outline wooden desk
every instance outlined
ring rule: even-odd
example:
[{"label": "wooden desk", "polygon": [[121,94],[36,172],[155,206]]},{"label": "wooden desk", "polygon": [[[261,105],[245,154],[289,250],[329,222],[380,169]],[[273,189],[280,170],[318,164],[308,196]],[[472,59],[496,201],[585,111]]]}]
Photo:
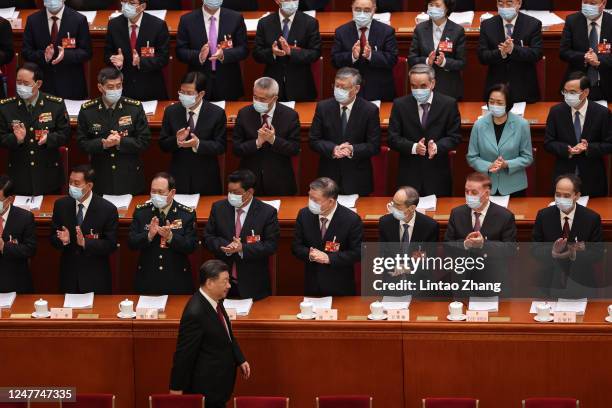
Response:
[{"label": "wooden desk", "polygon": [[[583,407],[608,408],[612,400],[606,390],[612,386],[609,369],[612,358],[612,325],[603,322],[608,301],[590,302],[582,322],[575,324],[538,324],[528,312],[530,301],[501,302],[497,316],[510,317],[510,322],[478,324],[446,322],[447,302],[413,302],[410,308],[411,322],[374,322],[353,320],[367,315],[371,298],[334,298],[333,307],[338,309],[339,320],[335,322],[280,320],[280,316],[296,315],[301,297],[272,297],[254,304],[250,315],[233,322],[235,332],[253,371],[250,381],[237,380],[236,395],[285,395],[291,398],[291,408],[312,408],[315,396],[326,394],[368,394],[374,397],[374,407],[419,408],[421,398],[431,396],[466,396],[479,398],[482,407],[515,408],[524,397],[548,395],[578,397]],[[99,314],[99,320],[9,320],[7,310],[0,321],[0,348],[3,352],[0,384],[16,386],[75,385],[80,392],[105,392],[117,394],[117,407],[146,408],[149,394],[167,392],[180,315],[188,296],[169,297],[165,319],[156,321],[122,321],[115,316],[120,301],[126,298],[137,301],[135,295],[96,296],[93,309],[82,312]],[[30,313],[37,296],[18,296],[10,313]],[[62,305],[63,295],[43,295],[51,307]],[[418,316],[436,316],[438,321],[417,321]]]}]

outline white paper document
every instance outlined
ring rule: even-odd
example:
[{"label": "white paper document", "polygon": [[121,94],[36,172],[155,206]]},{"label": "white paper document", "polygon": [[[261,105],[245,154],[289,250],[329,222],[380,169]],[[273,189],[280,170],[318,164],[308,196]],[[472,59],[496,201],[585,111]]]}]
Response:
[{"label": "white paper document", "polygon": [[525,111],[526,107],[526,102],[515,102],[511,110],[512,113],[519,116],[524,116]]},{"label": "white paper document", "polygon": [[574,312],[578,315],[584,315],[587,306],[588,300],[587,298],[577,299],[567,299],[559,298],[553,311],[558,312]]},{"label": "white paper document", "polygon": [[385,310],[398,310],[409,309],[412,297],[410,294],[406,296],[384,296],[381,302]]},{"label": "white paper document", "polygon": [[457,24],[462,26],[467,27],[471,26],[475,15],[474,11],[466,11],[464,12],[454,12],[449,16],[449,20],[450,20]]},{"label": "white paper document", "polygon": [[262,200],[262,202],[267,204],[273,207],[277,210],[277,213],[280,209],[281,203],[281,200],[267,200],[269,201]]},{"label": "white paper document", "polygon": [[260,19],[244,19],[247,31],[256,31],[259,20]]},{"label": "white paper document", "polygon": [[497,296],[490,297],[470,297],[469,300],[468,310],[475,311],[481,311],[496,312],[498,311],[499,297]]},{"label": "white paper document", "polygon": [[554,13],[549,11],[535,10],[521,10],[521,12],[537,19],[541,22],[543,27],[547,27],[558,24],[563,24],[564,20]]},{"label": "white paper document", "polygon": [[437,198],[436,195],[428,195],[430,196],[420,197],[419,202],[417,206],[417,210],[420,210],[420,212],[429,211],[436,211],[437,202]]},{"label": "white paper document", "polygon": [[133,197],[133,196],[129,194],[123,195],[111,195],[105,194],[104,193],[103,198],[115,205],[118,209],[128,209],[130,204]]},{"label": "white paper document", "polygon": [[155,309],[162,313],[165,309],[166,304],[168,299],[168,295],[164,295],[160,296],[140,296],[135,310],[142,309]]},{"label": "white paper document", "polygon": [[165,19],[167,12],[167,10],[163,9],[161,10],[145,10],[145,12],[153,16],[157,17],[162,20],[166,20]]},{"label": "white paper document", "polygon": [[507,208],[509,204],[510,196],[508,195],[504,195],[506,196],[490,196],[490,201],[496,204],[505,208]]},{"label": "white paper document", "polygon": [[44,198],[41,194],[40,196],[15,196],[13,205],[29,211],[34,210],[40,210]]},{"label": "white paper document", "polygon": [[357,194],[353,194],[351,195],[339,195],[337,200],[339,204],[343,205],[345,207],[351,208],[355,208],[356,204],[357,199],[358,201],[359,195]]},{"label": "white paper document", "polygon": [[94,292],[91,292],[83,294],[68,294],[70,293],[65,294],[65,298],[63,306],[64,308],[83,309],[88,309],[93,307],[94,301]]},{"label": "white paper document", "polygon": [[278,102],[281,104],[285,106],[295,110],[296,101],[287,101],[285,102]]},{"label": "white paper document", "polygon": [[0,8],[0,17],[2,17],[6,19],[9,19],[14,18],[15,11],[15,7],[9,7],[7,8]]},{"label": "white paper document", "polygon": [[175,194],[174,199],[179,203],[193,209],[197,208],[200,198],[200,194]]},{"label": "white paper document", "polygon": [[95,19],[96,15],[97,15],[97,11],[93,10],[95,11],[78,11],[78,13],[79,13],[86,17],[88,24],[92,24]]},{"label": "white paper document", "polygon": [[303,14],[306,14],[314,18],[316,18],[316,10],[308,10],[303,12],[305,13]]},{"label": "white paper document", "polygon": [[379,100],[375,100],[373,101],[369,101],[380,109],[381,105],[381,101]]},{"label": "white paper document", "polygon": [[219,107],[224,110],[225,110],[226,102],[227,101],[210,101],[210,103]]},{"label": "white paper document", "polygon": [[71,117],[78,117],[81,107],[84,103],[88,101],[89,100],[73,100],[65,99],[64,101],[67,109],[68,115]]},{"label": "white paper document", "polygon": [[311,302],[313,305],[313,309],[331,309],[332,307],[332,302],[333,298],[330,296],[326,297],[318,298],[307,297],[304,297],[304,302]]},{"label": "white paper document", "polygon": [[533,301],[530,308],[530,314],[537,314],[537,307],[541,305],[547,305],[551,307],[551,312],[555,310],[556,304],[556,302],[546,301]]},{"label": "white paper document", "polygon": [[144,110],[146,115],[151,115],[155,114],[157,108],[158,102],[157,100],[154,100],[150,101],[143,101],[142,104]]},{"label": "white paper document", "polygon": [[242,299],[238,300],[234,299],[226,299],[222,302],[225,309],[235,309],[237,315],[242,316],[247,316],[250,312],[251,308],[253,304],[253,298],[249,298],[247,299]]},{"label": "white paper document", "polygon": [[14,301],[16,297],[16,292],[12,292],[8,293],[0,293],[0,309],[3,308],[11,308]]},{"label": "white paper document", "polygon": [[374,14],[373,19],[385,24],[390,25],[391,23],[391,13],[389,12],[385,12],[387,13],[378,13]]},{"label": "white paper document", "polygon": [[598,104],[599,104],[604,107],[607,108],[608,108],[608,102],[605,100],[596,100],[598,101],[593,101]]}]

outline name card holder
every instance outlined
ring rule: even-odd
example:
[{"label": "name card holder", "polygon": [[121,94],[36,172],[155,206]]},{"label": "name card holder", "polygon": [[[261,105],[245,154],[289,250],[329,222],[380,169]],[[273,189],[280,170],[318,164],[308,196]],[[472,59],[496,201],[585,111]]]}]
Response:
[{"label": "name card holder", "polygon": [[387,317],[388,321],[408,321],[410,320],[409,316],[410,316],[409,310],[407,309],[397,309],[395,310],[388,310],[387,313]]},{"label": "name card holder", "polygon": [[50,311],[51,315],[50,316],[51,319],[72,319],[73,317],[73,309],[71,308],[51,308]]},{"label": "name card holder", "polygon": [[136,319],[139,320],[158,320],[159,318],[159,313],[158,309],[152,308],[139,308],[137,309],[136,310]]},{"label": "name card holder", "polygon": [[554,312],[554,317],[553,322],[558,323],[576,323],[576,312]]},{"label": "name card holder", "polygon": [[417,316],[417,321],[425,322],[438,321],[438,316]]},{"label": "name card holder", "polygon": [[338,320],[338,310],[336,309],[318,309],[316,315],[315,320],[324,321],[333,321]]},{"label": "name card holder", "polygon": [[476,311],[468,310],[466,313],[466,317],[468,322],[485,323],[489,321],[489,315],[488,311]]}]

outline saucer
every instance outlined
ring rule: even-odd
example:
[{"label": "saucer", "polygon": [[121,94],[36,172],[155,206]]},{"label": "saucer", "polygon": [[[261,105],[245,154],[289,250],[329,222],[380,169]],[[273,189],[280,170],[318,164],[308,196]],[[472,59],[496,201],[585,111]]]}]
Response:
[{"label": "saucer", "polygon": [[462,321],[466,319],[466,315],[465,314],[461,314],[456,316],[453,316],[449,314],[448,316],[447,314],[447,319],[451,321]]},{"label": "saucer", "polygon": [[117,317],[123,319],[131,319],[135,317],[136,317],[136,312],[132,312],[131,314],[126,315],[121,312],[119,312],[118,314],[117,312]]},{"label": "saucer", "polygon": [[551,315],[547,317],[543,318],[537,315],[535,315],[534,318],[535,321],[540,322],[550,322],[554,320],[554,317]]},{"label": "saucer", "polygon": [[611,323],[612,323],[612,316],[609,315],[605,317],[605,321]]},{"label": "saucer", "polygon": [[387,319],[387,315],[384,314],[379,316],[378,317],[372,314],[370,314],[367,316],[368,320],[373,320],[378,321],[385,320]]},{"label": "saucer", "polygon": [[40,313],[34,312],[30,315],[35,318],[48,318],[52,315],[51,314],[49,310],[48,312],[39,314]]},{"label": "saucer", "polygon": [[298,313],[297,316],[298,319],[303,320],[311,320],[315,319],[316,315],[317,314],[313,313],[310,315],[305,315],[301,313]]}]

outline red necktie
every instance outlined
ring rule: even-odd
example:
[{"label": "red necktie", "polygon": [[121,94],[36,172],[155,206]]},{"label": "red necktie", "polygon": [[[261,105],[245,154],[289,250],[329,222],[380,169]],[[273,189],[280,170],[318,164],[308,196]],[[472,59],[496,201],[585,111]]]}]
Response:
[{"label": "red necktie", "polygon": [[360,55],[364,54],[363,53],[363,51],[367,43],[367,40],[365,34],[367,30],[367,27],[361,27],[360,30],[361,31],[360,38]]},{"label": "red necktie", "polygon": [[136,49],[137,38],[137,34],[136,29],[137,31],[137,25],[132,23],[131,28],[130,41],[130,45],[132,50]]},{"label": "red necktie", "polygon": [[268,121],[269,115],[267,114],[263,114],[262,117],[262,125],[268,127],[269,127],[269,125]]},{"label": "red necktie", "polygon": [[[240,209],[236,210],[235,231],[235,237],[240,237],[242,227],[241,223],[240,218],[244,210]],[[237,271],[236,262],[234,262],[232,266],[232,277],[236,280],[238,279],[237,275]]]},{"label": "red necktie", "polygon": [[569,239],[570,230],[569,221],[568,223],[569,217],[564,217],[564,222],[562,234],[562,238],[565,239]]},{"label": "red necktie", "polygon": [[475,219],[473,231],[475,232],[479,232],[481,228],[480,215],[482,214],[478,212],[474,212],[474,215]]},{"label": "red necktie", "polygon": [[51,18],[53,22],[52,21],[51,32],[51,43],[55,45],[57,38],[58,33],[58,29],[57,20],[60,19],[56,16],[52,16]]},{"label": "red necktie", "polygon": [[321,237],[323,240],[327,231],[327,225],[328,219],[324,217],[321,217],[320,221],[321,223]]},{"label": "red necktie", "polygon": [[222,311],[222,307],[220,302],[217,303],[217,307],[216,309],[217,315],[221,323],[225,329],[228,335],[229,338],[230,336],[230,340],[231,342],[231,338],[228,326],[227,327],[227,322]]}]

